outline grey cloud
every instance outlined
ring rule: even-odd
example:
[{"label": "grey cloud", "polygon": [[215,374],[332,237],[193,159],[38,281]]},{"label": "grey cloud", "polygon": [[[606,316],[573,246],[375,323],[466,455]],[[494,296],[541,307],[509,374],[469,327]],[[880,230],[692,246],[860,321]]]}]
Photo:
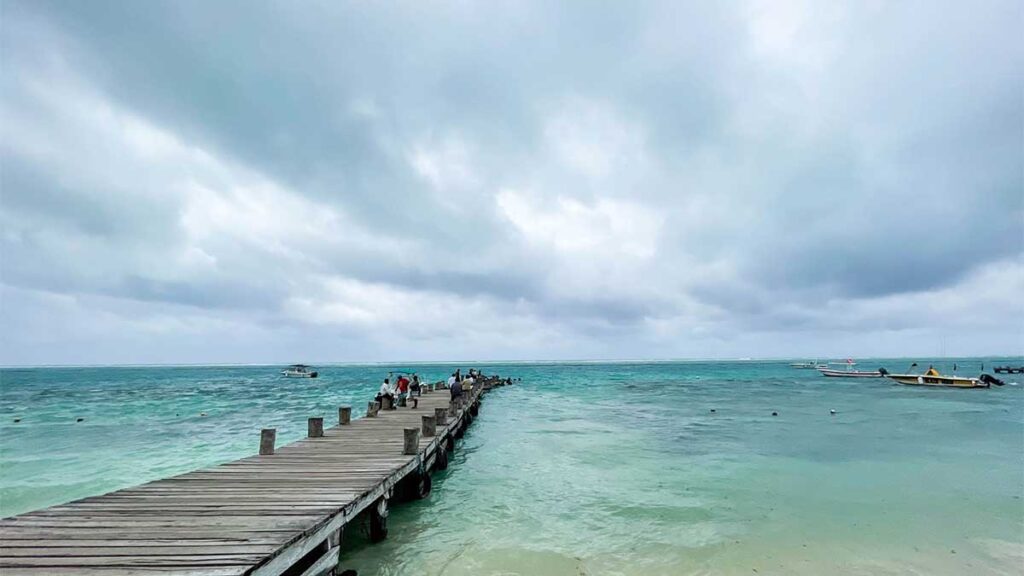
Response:
[{"label": "grey cloud", "polygon": [[[302,330],[343,338],[355,353],[388,355],[375,340],[387,322],[367,320],[392,297],[426,320],[436,308],[500,323],[517,354],[729,354],[747,357],[758,341],[740,333],[793,332],[793,346],[814,346],[832,327],[822,312],[833,302],[870,302],[903,295],[906,310],[1002,261],[1013,270],[1024,247],[1024,147],[1019,4],[997,1],[965,6],[834,4],[834,18],[816,4],[796,23],[752,20],[750,5],[670,2],[595,7],[589,4],[428,4],[172,2],[14,2],[4,4],[2,102],[4,114],[1,282],[19,291],[73,295],[155,317],[165,305],[204,318],[195,327],[248,313],[265,332],[264,345],[298,346]],[[395,355],[419,349],[498,355],[442,329],[415,332],[416,348],[393,342]],[[507,189],[536,200],[533,221],[513,221],[496,200]],[[154,136],[115,130],[127,117],[174,137],[176,150],[167,160]],[[297,305],[334,311],[334,319],[318,325],[287,315]],[[618,246],[658,221],[649,254]],[[357,283],[343,298],[309,284],[313,278]],[[422,151],[429,168],[449,172],[420,174],[413,158]],[[704,344],[689,332],[698,328],[715,339]],[[773,336],[763,348],[784,351]],[[209,219],[187,220],[206,208]]]}]

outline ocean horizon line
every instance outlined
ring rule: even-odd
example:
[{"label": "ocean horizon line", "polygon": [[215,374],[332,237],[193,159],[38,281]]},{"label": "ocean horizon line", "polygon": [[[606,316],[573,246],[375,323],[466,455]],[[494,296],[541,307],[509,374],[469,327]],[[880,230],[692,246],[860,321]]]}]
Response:
[{"label": "ocean horizon line", "polygon": [[[483,359],[421,360],[353,361],[308,361],[302,363],[316,367],[349,366],[451,365],[456,364],[519,365],[621,364],[654,364],[720,362],[727,363],[805,361],[809,358],[824,361],[844,361],[842,356],[800,356],[725,357],[659,358],[581,359],[525,359],[505,360]],[[297,362],[179,362],[164,363],[27,364],[0,364],[0,370],[33,369],[102,368],[155,368],[224,367],[277,367],[293,365]],[[845,356],[852,359],[885,361],[916,360],[929,357],[936,362],[971,360],[982,360],[999,361],[1024,359],[1022,355],[974,355],[935,357],[917,355],[904,356]]]}]

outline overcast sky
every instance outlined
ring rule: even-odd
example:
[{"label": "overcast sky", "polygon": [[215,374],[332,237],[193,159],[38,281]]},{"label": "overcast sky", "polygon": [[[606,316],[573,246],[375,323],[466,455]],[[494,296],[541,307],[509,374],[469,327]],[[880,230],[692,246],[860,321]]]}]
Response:
[{"label": "overcast sky", "polygon": [[2,237],[0,241],[0,364],[385,361],[389,360],[812,357],[1024,354],[1024,10],[1022,2],[796,1],[621,3],[565,2],[25,2],[2,0]]}]

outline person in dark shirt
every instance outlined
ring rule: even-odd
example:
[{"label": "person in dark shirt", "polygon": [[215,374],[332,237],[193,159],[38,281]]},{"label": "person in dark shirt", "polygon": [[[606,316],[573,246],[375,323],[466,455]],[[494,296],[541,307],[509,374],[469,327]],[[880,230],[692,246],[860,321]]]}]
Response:
[{"label": "person in dark shirt", "polygon": [[452,385],[450,390],[451,394],[451,400],[455,400],[457,398],[461,397],[463,393],[462,385],[460,381],[456,380],[456,382]]}]

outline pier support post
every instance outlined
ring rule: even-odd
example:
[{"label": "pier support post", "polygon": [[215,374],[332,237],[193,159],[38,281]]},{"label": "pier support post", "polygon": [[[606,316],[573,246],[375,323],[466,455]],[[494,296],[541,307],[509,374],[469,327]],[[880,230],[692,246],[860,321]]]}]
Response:
[{"label": "pier support post", "polygon": [[388,396],[382,396],[380,401],[381,405],[381,409],[385,410],[389,410],[393,409],[392,397]]},{"label": "pier support post", "polygon": [[313,417],[308,419],[308,438],[317,438],[323,436],[323,417]]},{"label": "pier support post", "polygon": [[418,453],[418,449],[420,430],[419,428],[404,428],[404,434],[403,455],[415,455]]},{"label": "pier support post", "polygon": [[447,410],[444,408],[435,408],[434,414],[436,426],[447,426]]},{"label": "pier support post", "polygon": [[262,429],[261,431],[259,455],[272,455],[274,454],[276,439],[276,429]]},{"label": "pier support post", "polygon": [[449,461],[446,439],[442,441],[435,455],[434,466],[436,470],[447,470]]},{"label": "pier support post", "polygon": [[349,425],[351,420],[351,406],[340,406],[339,409],[339,425]]},{"label": "pier support post", "polygon": [[368,404],[366,416],[369,417],[375,417],[379,408],[379,404],[376,402],[369,402]]},{"label": "pier support post", "polygon": [[371,542],[378,542],[387,538],[388,532],[387,524],[388,512],[388,501],[384,498],[380,498],[376,504],[369,507],[369,537]]},{"label": "pier support post", "polygon": [[423,437],[431,437],[435,436],[436,432],[436,421],[435,416],[431,415],[423,415],[421,418],[422,426],[421,424],[422,432]]}]

